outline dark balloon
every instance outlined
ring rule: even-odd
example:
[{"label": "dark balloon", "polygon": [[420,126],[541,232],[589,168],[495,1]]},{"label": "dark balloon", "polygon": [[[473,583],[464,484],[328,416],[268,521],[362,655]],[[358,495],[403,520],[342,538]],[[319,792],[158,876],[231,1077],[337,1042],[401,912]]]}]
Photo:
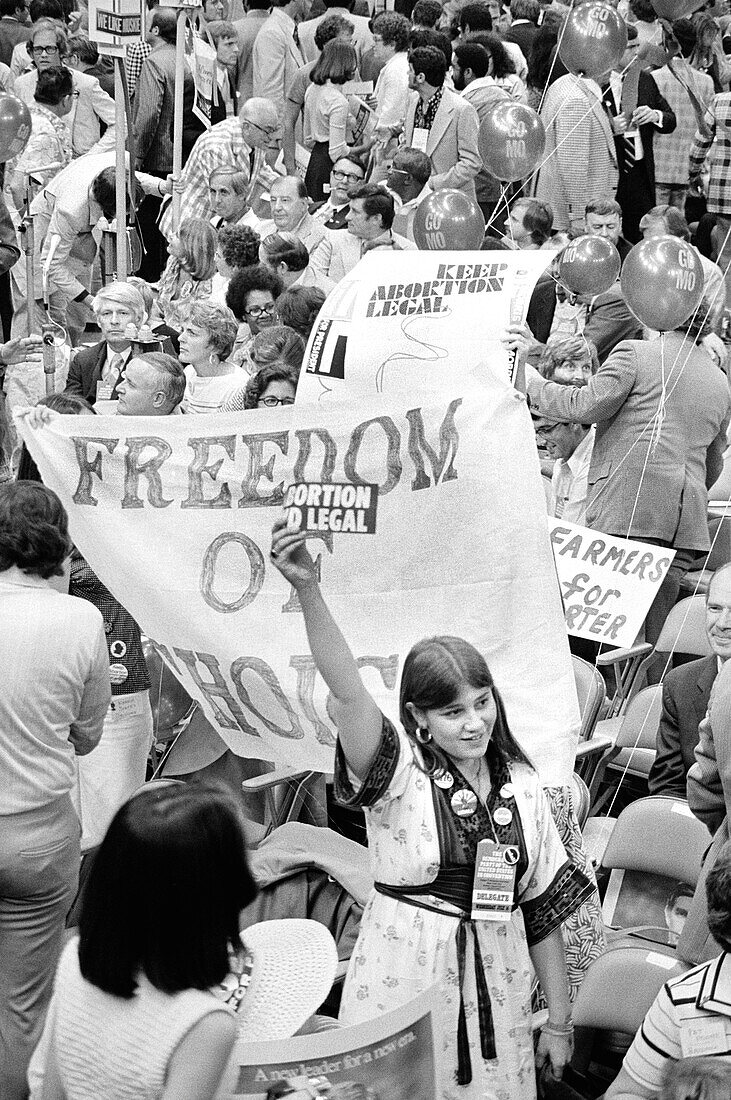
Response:
[{"label": "dark balloon", "polygon": [[485,219],[477,203],[462,192],[455,189],[447,189],[432,193],[417,207],[413,225],[414,241],[421,250],[479,250],[485,236]]},{"label": "dark balloon", "polygon": [[608,290],[616,281],[619,276],[621,265],[619,253],[613,243],[606,238],[592,235],[587,235],[578,238],[570,243],[559,256],[559,275],[561,283],[572,293],[596,295]]},{"label": "dark balloon", "polygon": [[16,96],[7,94],[0,94],[0,163],[3,163],[19,155],[25,147],[30,137],[32,125],[30,111],[24,102]]},{"label": "dark balloon", "polygon": [[652,0],[652,5],[659,17],[671,21],[690,16],[694,12],[703,6],[703,0]]},{"label": "dark balloon", "polygon": [[478,143],[481,157],[485,166],[497,179],[507,182],[527,178],[539,164],[543,155],[546,137],[543,123],[536,111],[529,106],[515,102],[509,101],[499,104],[486,116],[480,127]]},{"label": "dark balloon", "polygon": [[627,46],[627,30],[625,22],[612,6],[599,0],[590,0],[574,7],[568,16],[563,34],[559,41],[559,56],[571,74],[582,75],[597,80],[609,72],[621,59]]},{"label": "dark balloon", "polygon": [[143,650],[151,682],[150,694],[155,736],[159,738],[172,732],[174,728],[189,712],[194,703],[192,699],[160,656],[154,645],[148,638],[143,638]]},{"label": "dark balloon", "polygon": [[620,283],[624,297],[631,311],[648,328],[660,331],[671,331],[685,322],[698,307],[704,293],[704,274],[700,257],[691,245],[679,238],[667,235],[641,241],[631,249],[623,264]]}]

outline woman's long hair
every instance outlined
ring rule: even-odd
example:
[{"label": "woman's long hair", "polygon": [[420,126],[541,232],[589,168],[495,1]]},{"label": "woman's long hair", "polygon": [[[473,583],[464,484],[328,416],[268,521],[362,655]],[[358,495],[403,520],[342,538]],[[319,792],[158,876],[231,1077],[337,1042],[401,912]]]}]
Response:
[{"label": "woman's long hair", "polygon": [[510,732],[501,696],[495,685],[486,661],[476,648],[463,639],[452,636],[436,636],[419,641],[410,651],[405,659],[400,686],[400,718],[407,735],[419,745],[427,774],[432,775],[443,769],[449,770],[449,757],[432,741],[423,746],[416,738],[416,723],[407,706],[407,702],[421,710],[427,710],[449,706],[466,686],[476,690],[491,688],[496,706],[496,717],[486,756],[499,765],[511,761],[520,762],[533,766]]}]

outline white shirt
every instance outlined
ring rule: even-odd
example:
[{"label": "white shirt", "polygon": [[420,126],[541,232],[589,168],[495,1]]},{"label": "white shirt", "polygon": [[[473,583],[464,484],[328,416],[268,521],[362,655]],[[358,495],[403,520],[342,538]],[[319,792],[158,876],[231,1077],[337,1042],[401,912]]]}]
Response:
[{"label": "white shirt", "polygon": [[247,375],[238,367],[231,373],[221,376],[204,377],[198,376],[192,366],[186,366],[185,371],[187,382],[183,402],[186,414],[200,414],[216,412],[227,398],[246,383]]},{"label": "white shirt", "polygon": [[595,430],[593,425],[568,460],[559,459],[555,464],[552,477],[550,511],[552,515],[563,520],[585,526],[586,501],[588,490],[588,477],[595,436]]},{"label": "white shirt", "polygon": [[396,53],[384,66],[379,75],[374,90],[376,101],[376,129],[384,130],[399,126],[404,122],[409,92],[408,82],[409,68],[407,52],[401,51]]},{"label": "white shirt", "polygon": [[[610,87],[614,100],[618,115],[621,111],[621,99],[623,78],[621,73],[611,70],[609,79]],[[635,152],[635,162],[644,159],[644,150],[639,128],[631,126],[631,122],[628,126],[628,132],[626,136],[632,136],[634,140]]]}]

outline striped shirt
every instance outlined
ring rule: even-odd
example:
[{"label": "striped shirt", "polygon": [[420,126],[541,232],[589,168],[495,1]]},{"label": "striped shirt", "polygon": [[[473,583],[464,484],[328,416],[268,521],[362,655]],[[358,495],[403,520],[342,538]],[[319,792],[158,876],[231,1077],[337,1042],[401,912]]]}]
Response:
[{"label": "striped shirt", "polygon": [[627,1074],[650,1095],[659,1094],[662,1088],[664,1074],[668,1061],[701,1054],[720,1057],[731,1062],[731,956],[725,953],[664,984],[650,1009],[624,1060],[623,1067]]}]

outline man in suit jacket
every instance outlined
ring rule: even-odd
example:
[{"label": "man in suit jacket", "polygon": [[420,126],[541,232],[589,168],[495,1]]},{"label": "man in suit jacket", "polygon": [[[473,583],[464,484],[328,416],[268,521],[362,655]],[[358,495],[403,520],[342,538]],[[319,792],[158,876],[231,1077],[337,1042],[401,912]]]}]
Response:
[{"label": "man in suit jacket", "polygon": [[[725,375],[687,331],[693,322],[686,322],[685,330],[666,333],[662,341],[623,341],[581,389],[562,386],[545,380],[528,366],[527,394],[539,413],[567,422],[596,423],[596,437],[590,469],[585,525],[613,536],[649,541],[676,549],[676,555],[645,620],[646,639],[653,643],[679,592],[680,580],[699,553],[710,548],[707,518],[707,489],[721,473],[731,410],[731,396]],[[663,417],[657,417],[662,400]]]},{"label": "man in suit jacket", "polygon": [[482,160],[478,150],[479,119],[475,108],[463,98],[444,87],[447,64],[442,50],[432,46],[415,48],[409,55],[409,87],[413,91],[407,106],[402,145],[428,153],[434,170],[428,184],[431,190],[436,191],[451,188],[459,189],[475,201],[475,178],[482,167]]},{"label": "man in suit jacket", "polygon": [[254,97],[265,98],[275,105],[280,121],[284,116],[287,94],[296,73],[305,64],[296,41],[297,23],[306,18],[309,10],[310,0],[286,0],[274,6],[255,39],[253,50],[253,85]]},{"label": "man in suit jacket", "polygon": [[311,18],[299,24],[298,28],[299,48],[305,63],[315,62],[319,58],[320,50],[315,40],[315,33],[319,25],[328,14],[336,13],[344,16],[353,27],[352,44],[356,52],[359,70],[363,56],[373,47],[373,36],[369,27],[370,20],[366,17],[353,14],[354,0],[343,3],[338,0],[324,0],[326,10],[323,14],[315,18]]},{"label": "man in suit jacket", "polygon": [[511,0],[510,9],[512,20],[510,27],[503,36],[504,41],[517,44],[525,58],[529,63],[533,42],[539,30],[537,23],[541,10],[538,0]]},{"label": "man in suit jacket", "polygon": [[[623,297],[619,282],[598,296],[567,296],[586,306],[586,319],[582,334],[596,346],[600,364],[604,362],[617,345],[624,340],[641,340],[643,333],[643,326],[630,311]],[[539,345],[545,345],[552,332],[559,293],[566,295],[551,276],[543,276],[537,282],[531,298],[527,315],[527,326]],[[530,361],[536,360],[543,346],[532,348],[529,353]]]},{"label": "man in suit jacket", "polygon": [[683,800],[686,796],[687,774],[695,759],[694,753],[699,739],[699,726],[707,711],[711,690],[718,672],[719,658],[714,654],[682,665],[670,671],[664,678],[662,689],[662,712],[656,740],[657,754],[648,778],[649,793],[677,796]]},{"label": "man in suit jacket", "polygon": [[588,201],[598,195],[615,194],[618,178],[614,138],[608,116],[602,106],[600,85],[584,77],[568,75],[557,78],[548,88],[540,114],[546,130],[546,144],[535,196],[550,205],[554,213],[554,229],[561,231],[573,229],[583,233],[585,208]]},{"label": "man in suit jacket", "polygon": [[[74,158],[90,152],[97,153],[115,149],[115,101],[104,92],[96,78],[78,71],[73,71],[74,104],[66,120],[72,139],[72,147]],[[34,27],[31,42],[35,67],[17,78],[15,85],[15,94],[29,106],[33,103],[39,71],[61,65],[68,51],[66,35],[62,28],[51,22],[39,21]],[[100,122],[108,128],[101,137]]]},{"label": "man in suit jacket", "polygon": [[271,0],[247,0],[244,18],[234,21],[234,26],[236,30],[239,44],[239,51],[236,74],[237,89],[240,104],[244,103],[253,96],[254,76],[253,63],[253,53],[255,41],[269,15],[271,6]]},{"label": "man in suit jacket", "polygon": [[20,42],[28,41],[31,33],[31,25],[28,19],[28,6],[25,0],[0,0],[0,61],[9,67],[14,47]]},{"label": "man in suit jacket", "polygon": [[662,95],[650,73],[641,68],[637,55],[640,43],[635,26],[628,25],[628,46],[616,67],[609,75],[609,79],[603,90],[603,101],[609,115],[614,136],[619,175],[616,197],[622,209],[623,236],[633,244],[641,239],[639,221],[655,204],[655,174],[653,140],[657,130],[668,135],[676,129],[676,116]]}]

